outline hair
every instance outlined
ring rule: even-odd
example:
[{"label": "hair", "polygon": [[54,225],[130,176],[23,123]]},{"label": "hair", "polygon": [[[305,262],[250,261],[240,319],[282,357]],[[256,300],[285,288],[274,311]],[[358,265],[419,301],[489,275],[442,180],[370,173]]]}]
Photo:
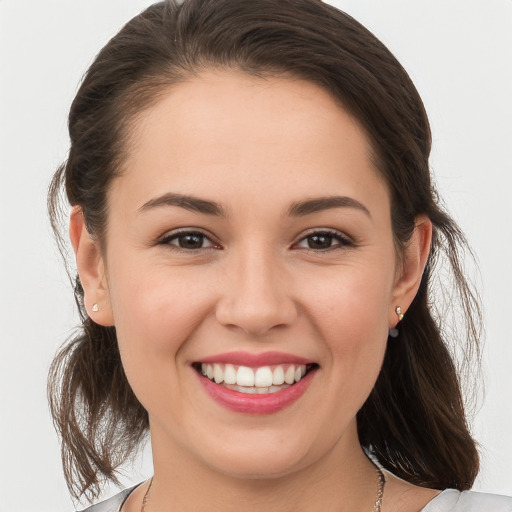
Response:
[{"label": "hair", "polygon": [[[130,143],[130,129],[139,114],[157,102],[173,86],[208,69],[235,70],[259,77],[281,77],[306,80],[323,88],[361,123],[371,143],[375,165],[386,181],[391,195],[391,217],[397,252],[400,256],[414,231],[416,215],[425,214],[433,223],[433,243],[418,293],[400,325],[399,339],[389,343],[376,385],[356,417],[361,445],[387,469],[410,483],[432,488],[470,489],[479,469],[478,452],[467,425],[459,371],[449,348],[456,345],[469,352],[479,343],[481,316],[477,297],[463,270],[463,257],[469,249],[462,232],[440,204],[429,170],[431,134],[423,103],[410,78],[391,52],[369,31],[345,13],[318,0],[171,0],[154,4],[126,24],[99,53],[86,74],[71,107],[69,117],[70,151],[66,162],[58,168],[50,185],[49,212],[59,243],[60,195],[63,186],[70,204],[80,206],[89,233],[103,245],[108,214],[107,193],[114,178],[122,174],[123,162]],[[81,327],[55,357],[49,375],[50,410],[62,441],[62,457],[67,484],[74,497],[96,497],[106,479],[117,483],[118,468],[136,452],[148,432],[148,415],[131,390],[122,366],[114,327],[101,327],[88,317],[83,304],[83,290],[77,277],[74,291],[81,317]],[[440,285],[436,280],[437,265],[447,262],[464,323],[464,332],[453,340],[432,303]]]}]

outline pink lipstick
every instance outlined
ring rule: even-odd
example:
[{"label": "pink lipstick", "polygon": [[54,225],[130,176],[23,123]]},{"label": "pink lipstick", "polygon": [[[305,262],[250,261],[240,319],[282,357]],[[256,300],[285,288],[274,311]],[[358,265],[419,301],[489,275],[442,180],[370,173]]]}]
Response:
[{"label": "pink lipstick", "polygon": [[307,390],[316,372],[318,365],[310,360],[294,355],[275,352],[268,352],[260,354],[252,354],[245,352],[230,352],[205,358],[193,364],[197,375],[203,388],[212,399],[220,405],[232,411],[248,414],[269,414],[277,412],[289,406],[300,398]]}]

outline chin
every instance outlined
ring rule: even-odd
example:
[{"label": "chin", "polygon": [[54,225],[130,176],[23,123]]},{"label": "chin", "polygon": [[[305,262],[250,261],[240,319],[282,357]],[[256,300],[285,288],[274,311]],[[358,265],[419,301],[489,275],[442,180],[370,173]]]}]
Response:
[{"label": "chin", "polygon": [[298,471],[307,465],[305,461],[291,457],[287,459],[280,457],[279,460],[269,460],[269,458],[254,457],[254,458],[242,461],[238,458],[227,460],[221,465],[218,463],[210,467],[215,471],[230,477],[243,480],[271,480],[285,477]]},{"label": "chin", "polygon": [[306,448],[308,443],[298,438],[296,443],[291,443],[289,438],[285,440],[274,437],[273,439],[262,439],[258,442],[245,443],[241,444],[232,443],[228,446],[221,446],[214,450],[207,450],[207,456],[203,458],[203,462],[212,469],[224,475],[236,478],[252,480],[273,479],[287,476],[311,464],[313,458]]}]

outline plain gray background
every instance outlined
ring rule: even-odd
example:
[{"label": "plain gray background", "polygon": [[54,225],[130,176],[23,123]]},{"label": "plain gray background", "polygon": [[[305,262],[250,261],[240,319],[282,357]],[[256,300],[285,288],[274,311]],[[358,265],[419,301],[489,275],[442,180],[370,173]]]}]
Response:
[{"label": "plain gray background", "polygon": [[[73,511],[62,476],[58,443],[47,410],[45,380],[52,356],[77,322],[71,290],[51,236],[45,209],[46,189],[54,169],[67,155],[66,115],[81,77],[99,49],[130,18],[152,2],[145,0],[0,0],[0,352],[0,512],[41,511]],[[432,164],[440,190],[451,211],[466,232],[479,258],[487,333],[484,355],[485,396],[472,428],[481,445],[482,470],[475,489],[512,494],[512,338],[509,331],[512,314],[512,177],[512,0],[339,0],[331,2],[355,17],[373,31],[395,53],[417,85],[430,116],[434,138]],[[126,484],[138,481],[150,472],[150,456],[127,475]]]}]

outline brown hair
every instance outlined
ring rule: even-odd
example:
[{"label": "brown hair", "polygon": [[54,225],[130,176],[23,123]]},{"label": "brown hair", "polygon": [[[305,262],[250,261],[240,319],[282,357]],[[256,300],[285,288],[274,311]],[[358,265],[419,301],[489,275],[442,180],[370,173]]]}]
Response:
[{"label": "brown hair", "polygon": [[[477,449],[467,427],[459,377],[447,344],[454,343],[471,348],[478,346],[480,313],[477,301],[461,267],[461,253],[468,248],[461,231],[440,206],[429,172],[430,130],[423,104],[410,78],[388,49],[371,33],[347,14],[317,0],[244,0],[171,0],[155,4],[130,21],[100,52],[84,78],[69,113],[70,152],[66,163],[57,170],[50,187],[49,206],[54,229],[58,232],[59,193],[64,183],[69,204],[81,206],[89,232],[102,243],[107,215],[107,191],[113,178],[120,174],[133,118],[158,100],[168,87],[207,68],[233,68],[257,76],[294,76],[313,82],[325,89],[361,122],[372,144],[376,166],[387,180],[392,200],[392,227],[399,252],[413,234],[415,216],[425,213],[435,225],[432,248],[418,294],[400,325],[400,338],[389,343],[381,372],[373,391],[357,415],[360,443],[386,468],[407,481],[427,487],[469,489],[475,478],[479,467]],[[62,455],[67,483],[74,496],[97,495],[104,478],[116,481],[116,469],[136,451],[148,430],[148,415],[132,392],[122,368],[114,327],[106,328],[93,323],[83,308],[83,291],[77,277],[75,293],[82,320],[80,331],[58,353],[50,370],[49,389],[51,412],[62,439]],[[456,340],[450,340],[432,308],[436,264],[440,259],[448,262],[467,331]]]}]

